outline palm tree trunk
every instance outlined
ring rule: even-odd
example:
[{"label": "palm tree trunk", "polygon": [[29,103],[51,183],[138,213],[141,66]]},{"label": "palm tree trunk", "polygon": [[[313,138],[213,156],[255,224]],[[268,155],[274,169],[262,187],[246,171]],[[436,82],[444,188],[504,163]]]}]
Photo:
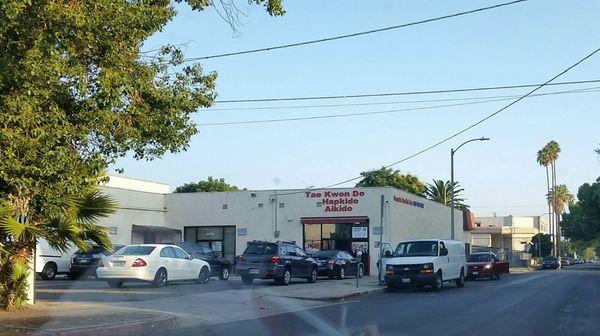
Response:
[{"label": "palm tree trunk", "polygon": [[556,250],[557,256],[559,256],[561,251],[560,250],[560,214],[558,210],[559,209],[558,205],[558,201],[556,193],[556,187],[557,189],[556,180],[556,162],[554,161],[552,165],[553,184],[554,196],[554,201],[555,223]]},{"label": "palm tree trunk", "polygon": [[[551,200],[547,198],[548,210],[548,220],[549,218],[548,225],[548,231],[547,233],[551,235],[553,234],[553,225],[554,219],[552,214],[551,205]],[[550,181],[549,172],[549,168],[546,164],[545,169],[546,167],[547,192],[547,195],[550,195]],[[553,240],[552,238],[551,241]]]}]

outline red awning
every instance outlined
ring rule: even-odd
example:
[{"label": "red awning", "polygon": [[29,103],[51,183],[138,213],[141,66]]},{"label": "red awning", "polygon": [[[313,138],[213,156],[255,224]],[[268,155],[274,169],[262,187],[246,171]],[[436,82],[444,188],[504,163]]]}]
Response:
[{"label": "red awning", "polygon": [[370,219],[366,216],[344,216],[340,217],[301,217],[301,224],[342,224],[363,223],[367,223]]}]

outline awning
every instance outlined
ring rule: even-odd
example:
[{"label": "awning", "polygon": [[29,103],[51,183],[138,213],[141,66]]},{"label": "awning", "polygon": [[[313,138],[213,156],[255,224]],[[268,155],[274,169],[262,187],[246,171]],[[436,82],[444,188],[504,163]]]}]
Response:
[{"label": "awning", "polygon": [[301,224],[345,224],[362,223],[366,223],[370,220],[367,216],[343,216],[339,217],[301,217]]},{"label": "awning", "polygon": [[174,229],[166,227],[160,226],[137,225],[136,225],[132,225],[132,231],[156,232],[165,233],[181,233],[181,230]]}]

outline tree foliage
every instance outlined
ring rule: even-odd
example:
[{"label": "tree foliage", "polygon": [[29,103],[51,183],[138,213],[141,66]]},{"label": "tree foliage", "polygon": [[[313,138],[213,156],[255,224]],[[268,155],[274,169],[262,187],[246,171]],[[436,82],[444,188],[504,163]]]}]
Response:
[{"label": "tree foliage", "polygon": [[[551,240],[551,235],[547,234],[540,233],[535,235],[531,238],[531,243],[529,251],[533,257],[544,257],[548,256],[552,254],[553,244]],[[541,246],[541,256],[540,253],[539,246]]]},{"label": "tree foliage", "polygon": [[564,211],[566,206],[570,204],[574,201],[574,197],[568,190],[567,186],[563,184],[557,186],[551,189],[549,194],[547,196],[548,200],[555,206],[557,213],[562,214]]},{"label": "tree foliage", "polygon": [[173,191],[176,193],[180,193],[203,192],[210,192],[233,191],[238,191],[239,189],[237,186],[231,185],[225,182],[224,178],[214,179],[212,177],[208,177],[208,179],[197,182],[186,183],[178,187]]},{"label": "tree foliage", "polygon": [[427,198],[436,202],[446,205],[450,205],[451,201],[452,193],[454,193],[454,204],[457,209],[465,210],[469,209],[469,206],[465,204],[464,198],[462,198],[463,188],[461,188],[459,183],[455,181],[453,188],[450,181],[437,180],[433,180],[433,184],[427,184],[427,188],[425,192]]},{"label": "tree foliage", "polygon": [[421,196],[424,194],[426,187],[424,183],[420,181],[417,176],[409,174],[402,174],[400,171],[389,168],[382,167],[381,169],[364,172],[361,172],[362,180],[357,183],[355,187],[366,187],[389,186],[393,187]]},{"label": "tree foliage", "polygon": [[[165,45],[155,51],[141,51],[147,38],[162,30],[177,14],[174,4],[185,2],[195,10],[201,10],[214,3],[209,0],[164,0],[142,1],[87,0],[75,1],[21,0],[2,0],[0,6],[0,197],[12,213],[5,221],[3,236],[23,243],[5,245],[4,249],[12,256],[2,269],[8,271],[19,261],[27,261],[34,246],[32,238],[54,232],[60,237],[81,241],[83,232],[102,240],[99,232],[91,233],[93,225],[80,222],[85,227],[74,229],[62,222],[66,205],[63,200],[85,197],[84,191],[102,181],[102,172],[117,159],[130,154],[137,159],[154,159],[168,152],[176,152],[187,149],[190,138],[198,131],[190,116],[200,108],[211,106],[215,96],[216,72],[205,73],[199,63],[185,63],[181,50],[172,45]],[[253,0],[249,3],[263,5],[271,15],[283,15],[281,0]],[[5,275],[1,280],[10,283]]]},{"label": "tree foliage", "polygon": [[565,213],[561,222],[561,226],[564,236],[574,240],[589,241],[600,238],[600,177],[592,184],[586,183],[579,187],[577,195],[578,202],[569,205],[569,213]]}]

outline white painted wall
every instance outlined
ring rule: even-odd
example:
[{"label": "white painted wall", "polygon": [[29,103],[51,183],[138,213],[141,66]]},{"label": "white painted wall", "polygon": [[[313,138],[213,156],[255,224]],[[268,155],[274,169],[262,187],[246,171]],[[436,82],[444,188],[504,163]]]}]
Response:
[{"label": "white painted wall", "polygon": [[109,176],[109,182],[105,183],[104,186],[108,187],[125,189],[138,191],[142,191],[154,193],[165,194],[170,192],[170,188],[168,184],[149,181],[141,180],[133,178],[118,176]]}]

